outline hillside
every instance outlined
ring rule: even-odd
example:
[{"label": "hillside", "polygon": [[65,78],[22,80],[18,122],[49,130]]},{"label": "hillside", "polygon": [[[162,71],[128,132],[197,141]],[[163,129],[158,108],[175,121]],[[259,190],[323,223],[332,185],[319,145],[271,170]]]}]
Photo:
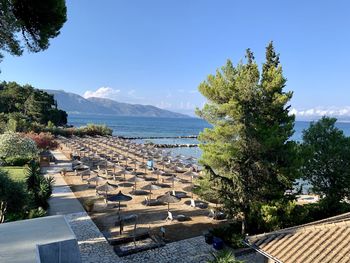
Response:
[{"label": "hillside", "polygon": [[148,105],[135,104],[123,103],[115,101],[110,99],[100,98],[90,98],[86,99],[79,95],[72,93],[67,92],[60,90],[44,90],[47,92],[54,95],[57,102],[59,108],[64,110],[69,113],[80,114],[93,114],[123,116],[150,117],[158,117],[181,118],[186,118],[190,116],[182,114],[161,109],[154,106]]}]

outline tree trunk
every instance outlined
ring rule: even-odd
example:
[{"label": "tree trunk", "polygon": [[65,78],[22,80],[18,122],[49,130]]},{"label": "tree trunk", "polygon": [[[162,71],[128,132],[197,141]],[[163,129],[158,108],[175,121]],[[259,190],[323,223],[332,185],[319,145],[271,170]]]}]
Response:
[{"label": "tree trunk", "polygon": [[1,201],[0,204],[0,224],[4,222],[5,220],[5,216],[7,208],[7,202],[3,201]]},{"label": "tree trunk", "polygon": [[245,235],[246,227],[246,225],[245,216],[242,220],[241,230],[241,234],[244,235]]}]

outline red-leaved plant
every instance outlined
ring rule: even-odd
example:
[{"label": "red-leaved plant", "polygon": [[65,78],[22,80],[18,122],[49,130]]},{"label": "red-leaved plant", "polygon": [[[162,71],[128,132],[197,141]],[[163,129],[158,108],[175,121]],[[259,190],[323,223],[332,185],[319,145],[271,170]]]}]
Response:
[{"label": "red-leaved plant", "polygon": [[50,133],[46,133],[42,132],[38,134],[38,133],[31,132],[29,133],[23,134],[27,137],[33,140],[36,144],[38,148],[44,150],[53,149],[57,148],[58,144],[54,139],[54,136]]}]

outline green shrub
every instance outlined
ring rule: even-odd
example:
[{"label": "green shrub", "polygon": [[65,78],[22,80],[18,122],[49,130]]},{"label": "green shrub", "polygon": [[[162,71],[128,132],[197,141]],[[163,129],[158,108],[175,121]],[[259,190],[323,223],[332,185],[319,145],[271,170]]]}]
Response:
[{"label": "green shrub", "polygon": [[9,176],[7,172],[0,170],[0,223],[7,221],[19,219],[24,219],[24,212],[25,208],[28,204],[28,198],[26,193],[24,189],[25,189],[22,183],[12,180]]},{"label": "green shrub", "polygon": [[28,190],[31,195],[34,207],[41,207],[45,209],[49,208],[48,207],[48,200],[51,196],[53,187],[54,179],[53,177],[45,177],[40,174],[40,167],[38,163],[36,162],[32,162],[28,165],[27,170],[26,182],[27,188]]},{"label": "green shrub", "polygon": [[102,136],[112,135],[112,129],[111,129],[105,125],[88,124],[87,126],[83,126],[78,128],[74,127],[67,128],[59,127],[46,127],[41,130],[43,132],[49,132],[53,134],[54,135],[58,135],[66,137],[69,137],[73,135],[81,137],[86,135],[93,136],[99,135]]},{"label": "green shrub", "polygon": [[10,158],[5,158],[3,161],[4,165],[11,166],[23,166],[29,163],[30,160],[32,160],[31,158],[21,157],[8,157]]},{"label": "green shrub", "polygon": [[6,132],[0,136],[0,159],[6,162],[6,160],[11,163],[17,163],[18,160],[25,160],[23,159],[29,160],[38,157],[38,150],[34,141],[18,133]]},{"label": "green shrub", "polygon": [[241,234],[241,222],[234,222],[236,223],[231,223],[227,225],[225,225],[219,226],[210,230],[210,233],[214,236],[221,238],[225,243],[226,244],[233,248],[242,248],[246,246],[242,243],[243,238],[244,240],[244,235]]},{"label": "green shrub", "polygon": [[213,259],[208,261],[208,263],[243,263],[243,261],[236,260],[232,251],[228,250],[222,250],[215,253],[212,253],[212,255]]},{"label": "green shrub", "polygon": [[30,219],[34,218],[43,217],[47,215],[47,212],[41,207],[39,207],[35,209],[31,209],[29,212],[28,218]]},{"label": "green shrub", "polygon": [[84,207],[87,212],[91,212],[92,211],[94,207],[95,199],[89,199],[85,201],[84,202]]}]

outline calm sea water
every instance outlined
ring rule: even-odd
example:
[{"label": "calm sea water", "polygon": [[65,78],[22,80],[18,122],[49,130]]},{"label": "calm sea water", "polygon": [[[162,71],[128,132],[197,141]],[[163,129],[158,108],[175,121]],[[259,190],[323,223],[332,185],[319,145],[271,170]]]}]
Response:
[{"label": "calm sea water", "polygon": [[[211,127],[208,123],[201,119],[193,118],[165,118],[143,117],[120,117],[112,116],[90,115],[69,115],[68,120],[69,124],[79,127],[89,123],[104,124],[113,129],[113,134],[116,135],[128,137],[171,137],[182,136],[197,135],[205,128]],[[198,143],[196,139],[179,139],[162,139],[142,140],[145,141],[151,141],[155,143],[166,144],[194,144]],[[182,154],[186,156],[192,156],[199,157],[201,153],[198,148],[191,148],[171,148],[171,151],[175,154]],[[294,140],[301,140],[303,130],[309,127],[310,122],[304,121],[297,121],[294,128],[295,132],[292,138]],[[342,122],[337,122],[337,127],[343,130],[346,135],[350,137],[350,123]]]}]

